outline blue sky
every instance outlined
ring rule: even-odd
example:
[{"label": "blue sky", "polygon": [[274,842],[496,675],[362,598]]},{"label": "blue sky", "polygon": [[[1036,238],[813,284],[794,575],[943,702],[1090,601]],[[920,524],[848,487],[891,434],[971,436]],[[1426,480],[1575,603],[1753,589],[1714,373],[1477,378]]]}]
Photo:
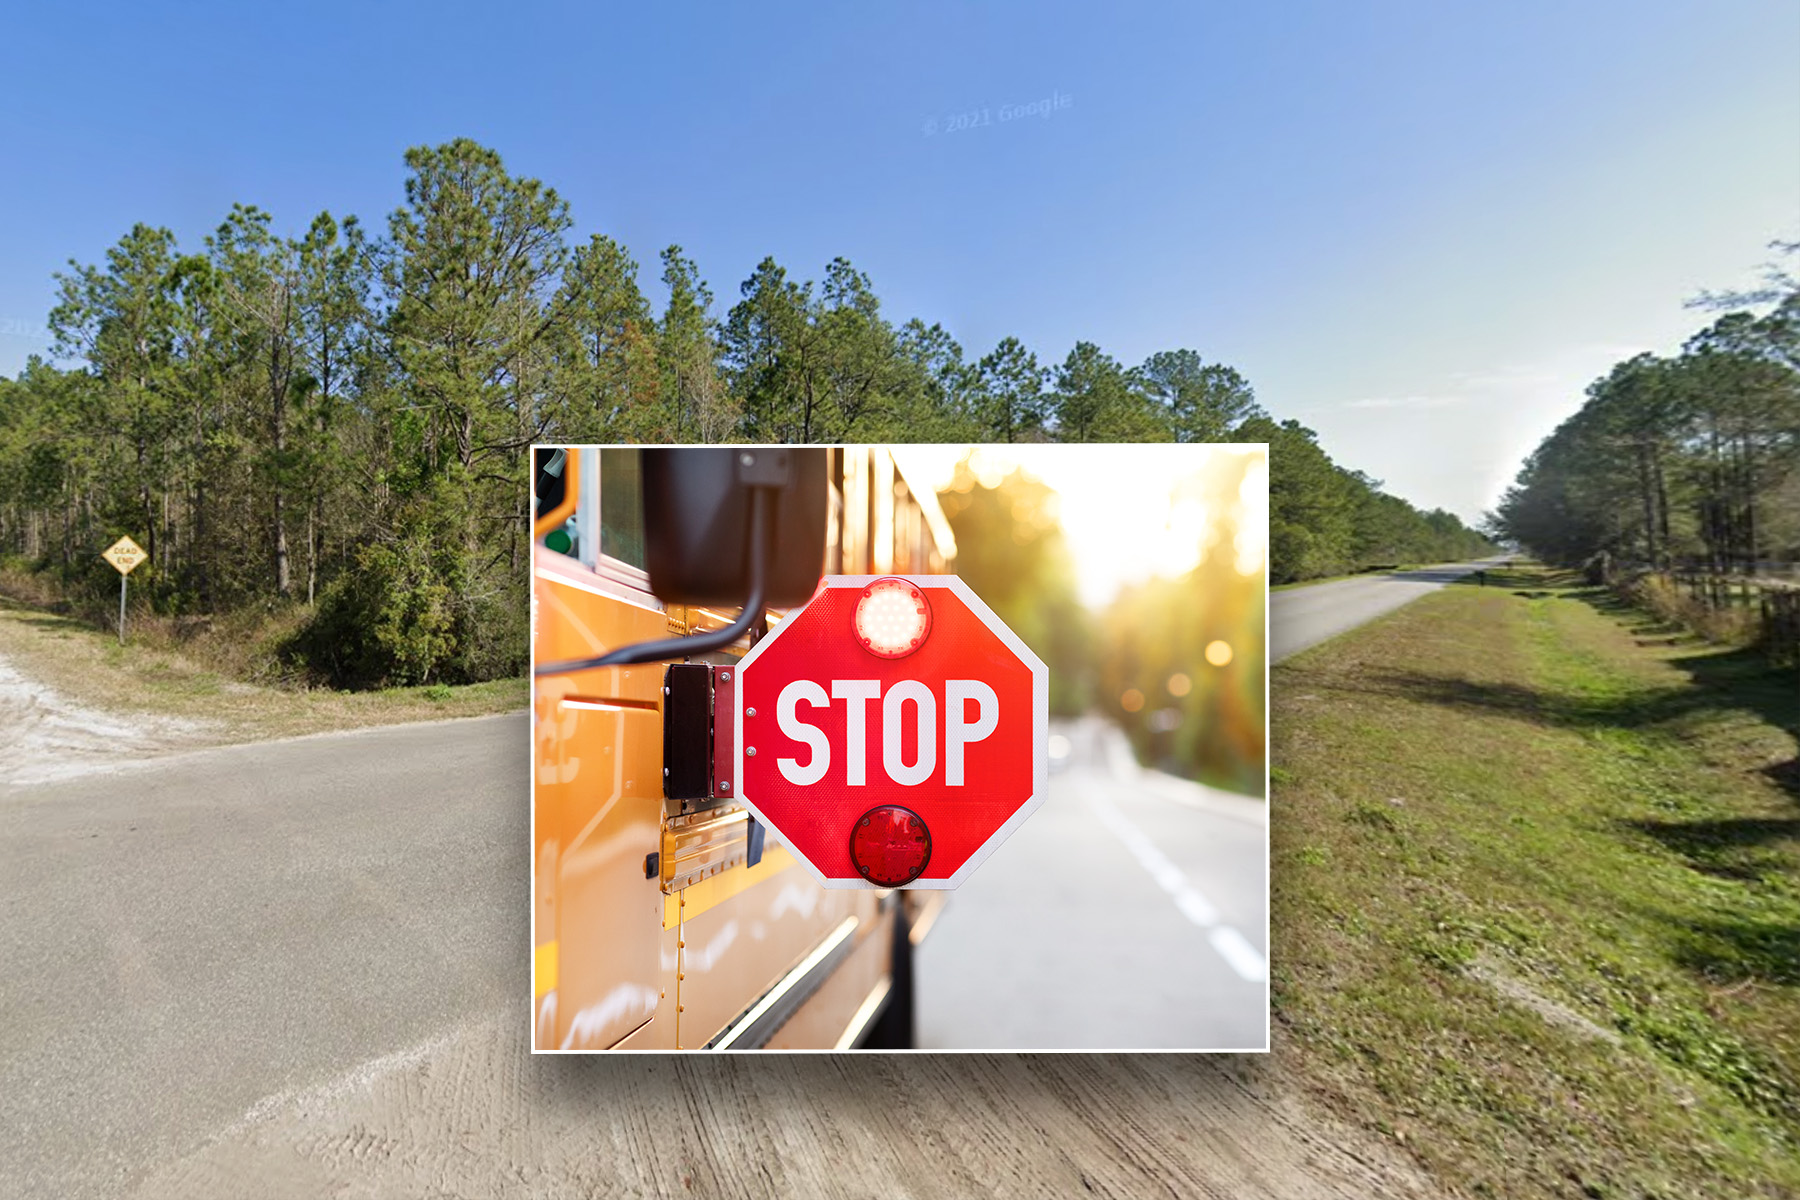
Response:
[{"label": "blue sky", "polygon": [[[0,20],[8,84],[0,115],[0,373],[13,374],[34,349],[64,260],[95,261],[135,220],[168,226],[193,248],[237,200],[262,205],[293,233],[323,208],[381,227],[401,197],[405,147],[467,135],[497,148],[513,171],[542,178],[570,200],[579,233],[607,232],[634,252],[654,297],[657,251],[677,241],[697,260],[724,311],[764,254],[809,279],[840,253],[871,275],[889,316],[942,321],[974,355],[1013,333],[1051,361],[1085,338],[1132,364],[1159,348],[1190,347],[1244,370],[1269,410],[1317,428],[1330,454],[1417,503],[1477,516],[1598,373],[1636,349],[1672,350],[1707,317],[1682,306],[1698,290],[1751,283],[1771,238],[1800,236],[1800,5],[1755,2],[1291,5],[1031,3],[679,4],[675,5],[235,4],[41,6]],[[1049,115],[1001,121],[1001,108],[1059,96]],[[951,132],[948,117],[986,108],[989,124]]]}]

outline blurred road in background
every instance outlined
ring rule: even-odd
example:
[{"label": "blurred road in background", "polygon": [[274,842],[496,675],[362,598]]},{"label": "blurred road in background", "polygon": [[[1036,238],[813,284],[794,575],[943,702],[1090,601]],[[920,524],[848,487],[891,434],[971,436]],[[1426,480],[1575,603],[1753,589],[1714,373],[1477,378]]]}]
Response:
[{"label": "blurred road in background", "polygon": [[1138,768],[1123,735],[1104,721],[1056,722],[1047,801],[953,895],[916,957],[919,1047],[926,1049],[1263,1049],[1267,1043],[1267,836],[1265,803]]},{"label": "blurred road in background", "polygon": [[1276,662],[1391,611],[1449,583],[1503,560],[1498,559],[1458,564],[1448,564],[1270,592],[1269,627],[1270,662]]}]

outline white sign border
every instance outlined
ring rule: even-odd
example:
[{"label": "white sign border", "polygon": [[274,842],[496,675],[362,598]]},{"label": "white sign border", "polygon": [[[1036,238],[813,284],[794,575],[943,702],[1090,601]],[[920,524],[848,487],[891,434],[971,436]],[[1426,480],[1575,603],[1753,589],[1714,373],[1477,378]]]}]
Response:
[{"label": "white sign border", "polygon": [[[860,879],[831,879],[783,834],[782,842],[824,888],[834,890],[954,890],[1045,800],[1047,779],[1048,697],[1048,667],[958,575],[887,575],[829,575],[822,577],[820,589],[808,603],[807,608],[829,589],[861,589],[880,579],[902,579],[924,589],[950,589],[1033,673],[1033,761],[1031,794],[1003,824],[969,856],[953,875],[940,879],[922,879],[891,889]],[[740,673],[734,693],[734,771],[740,790],[737,798],[762,824],[779,833],[779,826],[769,820],[744,789],[745,774],[744,701],[743,672],[802,615],[804,608],[793,612],[739,660],[734,669]]]}]

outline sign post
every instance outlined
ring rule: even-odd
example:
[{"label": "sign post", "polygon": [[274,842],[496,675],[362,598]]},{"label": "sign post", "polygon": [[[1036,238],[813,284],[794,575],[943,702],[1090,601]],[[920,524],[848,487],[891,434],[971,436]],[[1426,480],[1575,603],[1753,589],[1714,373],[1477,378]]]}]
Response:
[{"label": "sign post", "polygon": [[123,536],[103,553],[102,557],[119,572],[121,584],[118,633],[120,645],[124,644],[126,610],[127,578],[130,572],[148,557],[147,553],[128,536]]},{"label": "sign post", "polygon": [[1043,801],[1047,773],[1048,673],[1044,663],[956,576],[827,576],[811,601],[764,637],[739,664],[734,710],[738,795],[827,888],[955,888]]}]

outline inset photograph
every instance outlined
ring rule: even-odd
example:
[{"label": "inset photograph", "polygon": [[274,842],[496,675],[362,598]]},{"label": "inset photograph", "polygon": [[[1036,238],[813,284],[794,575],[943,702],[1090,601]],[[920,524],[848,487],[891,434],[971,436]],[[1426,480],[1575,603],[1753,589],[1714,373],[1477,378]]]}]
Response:
[{"label": "inset photograph", "polygon": [[1267,596],[1268,462],[1263,444],[533,447],[532,656],[533,1049],[537,1051],[810,1050],[1260,1051],[1268,1048]]}]

